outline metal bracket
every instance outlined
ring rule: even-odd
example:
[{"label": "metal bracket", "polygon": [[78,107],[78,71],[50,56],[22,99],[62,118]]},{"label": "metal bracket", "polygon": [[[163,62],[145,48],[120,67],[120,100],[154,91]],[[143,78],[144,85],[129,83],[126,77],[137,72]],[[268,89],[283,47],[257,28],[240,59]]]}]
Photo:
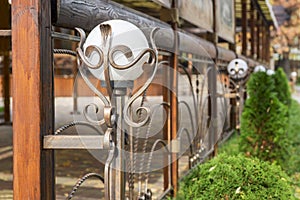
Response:
[{"label": "metal bracket", "polygon": [[230,98],[237,98],[238,94],[236,93],[226,93],[224,94],[218,94],[219,97]]},{"label": "metal bracket", "polygon": [[48,136],[44,136],[43,143],[43,148],[46,149],[104,149],[103,140],[104,142],[104,136],[83,136],[75,135],[77,136],[71,135],[46,135]]},{"label": "metal bracket", "polygon": [[7,37],[11,36],[11,30],[0,30],[0,37]]}]

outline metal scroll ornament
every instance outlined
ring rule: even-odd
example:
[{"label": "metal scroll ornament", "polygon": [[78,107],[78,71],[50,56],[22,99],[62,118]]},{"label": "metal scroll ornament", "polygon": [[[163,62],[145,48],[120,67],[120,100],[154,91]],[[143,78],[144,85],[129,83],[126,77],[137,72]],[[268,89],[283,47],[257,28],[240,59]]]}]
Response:
[{"label": "metal scroll ornament", "polygon": [[[158,29],[151,30],[150,39],[151,49],[148,45],[148,42],[143,32],[134,25],[128,22],[121,20],[110,20],[97,26],[92,30],[87,38],[85,33],[81,28],[76,28],[82,38],[77,49],[78,57],[78,67],[83,79],[91,90],[95,93],[104,104],[104,119],[98,120],[94,120],[89,116],[87,111],[89,107],[94,107],[96,112],[100,110],[96,104],[90,104],[86,106],[83,113],[88,121],[93,124],[98,125],[106,124],[110,128],[115,121],[114,111],[111,102],[113,87],[126,81],[132,81],[138,78],[143,72],[143,66],[147,65],[153,68],[152,74],[141,88],[134,94],[130,98],[125,104],[124,109],[124,120],[129,126],[136,127],[140,127],[144,125],[148,122],[150,115],[150,109],[146,107],[139,107],[132,111],[130,109],[133,102],[148,88],[154,77],[157,70],[158,60],[158,52],[155,44],[153,40],[153,36]],[[94,77],[104,82],[108,94],[108,98],[104,95],[92,84],[87,75],[87,71],[90,71]],[[137,115],[142,111],[146,116],[140,121],[136,122],[132,120],[131,113]]]},{"label": "metal scroll ornament", "polygon": [[[142,95],[149,86],[153,79],[156,73],[158,64],[158,52],[153,39],[155,33],[157,29],[153,29],[150,34],[150,48],[147,39],[142,31],[134,25],[128,22],[121,20],[110,20],[97,26],[89,33],[88,38],[82,29],[76,28],[79,33],[81,38],[77,51],[78,57],[77,56],[78,67],[82,77],[87,85],[104,104],[103,115],[103,119],[93,119],[88,112],[89,108],[92,106],[97,114],[100,110],[97,104],[91,103],[86,106],[83,113],[87,121],[92,124],[100,126],[105,124],[107,128],[105,132],[103,144],[104,148],[110,150],[105,165],[104,175],[105,189],[105,199],[115,199],[112,189],[114,186],[112,182],[112,164],[118,162],[116,155],[122,155],[115,151],[121,151],[123,147],[121,141],[117,141],[120,133],[116,126],[120,122],[117,116],[121,116],[128,125],[132,127],[142,127],[149,121],[151,113],[149,108],[143,106],[137,107],[134,111],[131,106],[137,98]],[[143,67],[150,67],[154,70],[143,86],[126,101],[123,105],[115,103],[119,97],[115,96],[115,92],[126,90],[126,83],[131,83],[143,74]],[[96,88],[89,79],[88,71],[105,86],[108,96],[108,98]],[[143,111],[146,116],[142,120],[134,121],[133,115],[138,115]],[[120,170],[122,169],[122,164],[119,164]],[[112,139],[114,135],[115,141]]]}]

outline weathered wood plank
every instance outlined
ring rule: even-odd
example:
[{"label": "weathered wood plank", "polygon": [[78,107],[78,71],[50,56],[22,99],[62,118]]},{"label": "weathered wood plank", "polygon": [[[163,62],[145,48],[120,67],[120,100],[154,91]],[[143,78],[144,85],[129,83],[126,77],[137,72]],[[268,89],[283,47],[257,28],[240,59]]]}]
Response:
[{"label": "weathered wood plank", "polygon": [[44,137],[44,143],[43,145],[44,149],[103,149],[103,136],[86,136],[60,135],[50,135]]},{"label": "weathered wood plank", "polygon": [[14,0],[12,3],[12,41],[13,61],[13,98],[14,96],[13,107],[14,112],[13,119],[14,136],[13,141],[14,161],[13,165],[14,181],[14,200],[25,199],[55,199],[54,184],[54,172],[53,151],[42,151],[42,141],[43,133],[48,134],[53,133],[53,76],[51,47],[51,24],[50,1],[34,0]]},{"label": "weathered wood plank", "polygon": [[[157,27],[162,28],[155,37],[158,47],[171,52],[173,48],[173,32],[170,25],[155,18],[150,16],[109,0],[59,0],[56,5],[53,2],[52,7],[57,14],[54,18],[56,20],[52,23],[57,26],[74,29],[74,27],[79,27],[89,31],[97,25],[105,21],[113,19],[122,19],[130,22],[142,29],[148,37],[153,27]],[[202,56],[210,57],[214,58],[216,55],[216,50],[212,43],[178,29],[179,33],[179,51],[187,52]]]},{"label": "weathered wood plank", "polygon": [[137,11],[134,10],[109,0],[61,0],[57,2],[58,6],[54,8],[57,14],[55,24],[65,27],[78,27],[78,25],[82,25],[80,27],[86,30],[90,30],[100,23],[112,19],[121,19],[126,20],[135,24],[140,27],[162,27],[169,28],[168,24],[162,22],[152,17],[150,17],[142,13],[138,12],[140,14],[136,15]]}]

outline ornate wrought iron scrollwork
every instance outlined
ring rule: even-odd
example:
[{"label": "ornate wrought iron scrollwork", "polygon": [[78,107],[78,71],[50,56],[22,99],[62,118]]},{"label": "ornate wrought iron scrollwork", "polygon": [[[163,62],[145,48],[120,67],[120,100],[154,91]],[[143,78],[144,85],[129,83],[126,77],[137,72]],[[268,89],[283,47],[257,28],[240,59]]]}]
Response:
[{"label": "ornate wrought iron scrollwork", "polygon": [[[123,120],[131,127],[142,127],[149,121],[151,113],[151,109],[142,105],[133,111],[132,105],[147,89],[151,83],[156,73],[158,65],[158,52],[153,39],[157,30],[156,28],[151,31],[150,38],[150,47],[143,48],[137,55],[130,46],[122,45],[113,45],[112,28],[109,24],[99,24],[100,33],[102,38],[101,44],[90,44],[86,42],[88,40],[84,31],[80,28],[76,28],[81,37],[77,50],[77,60],[79,71],[86,84],[91,90],[100,100],[104,105],[103,113],[103,118],[99,120],[95,117],[92,117],[89,112],[93,109],[94,114],[98,114],[100,109],[98,105],[94,103],[87,104],[83,110],[83,114],[88,123],[98,126],[105,125],[107,128],[104,137],[103,145],[105,149],[108,149],[108,156],[105,163],[104,173],[105,189],[105,198],[110,199],[114,198],[111,190],[112,186],[111,179],[113,163],[120,151],[117,142],[112,139],[115,138],[117,117],[115,106],[115,102],[113,94],[116,84],[119,80],[115,80],[113,74],[114,70],[123,71],[132,69],[138,65],[142,69],[142,66],[151,67],[152,72],[142,87],[130,97],[128,101],[125,102],[122,115]],[[108,94],[108,98],[93,85],[87,74],[89,70],[92,74],[94,70],[102,70],[102,75],[95,77],[105,82],[106,90]],[[139,121],[134,121],[132,115],[139,115],[144,112],[146,116],[143,119],[139,118]],[[126,64],[116,62],[116,57],[120,56],[126,59]],[[93,56],[97,58],[92,60]],[[128,81],[123,79],[120,81]]]},{"label": "ornate wrought iron scrollwork", "polygon": [[[150,54],[151,60],[146,65],[153,68],[152,74],[145,83],[127,102],[124,107],[124,119],[126,123],[130,126],[135,127],[140,127],[144,125],[148,122],[150,115],[150,109],[146,107],[139,107],[132,113],[136,115],[142,111],[146,112],[146,117],[141,121],[137,122],[133,121],[130,115],[130,108],[133,102],[148,88],[152,81],[154,77],[157,70],[158,62],[158,52],[156,46],[154,42],[153,37],[158,28],[153,29],[150,35],[150,40],[152,48],[147,48],[141,51],[137,57],[133,59],[133,54],[131,49],[124,45],[118,45],[114,47],[110,48],[109,42],[110,36],[106,36],[105,43],[103,50],[102,50],[97,46],[94,45],[88,46],[83,51],[83,45],[86,39],[86,36],[83,30],[79,28],[75,28],[80,33],[81,39],[77,49],[78,57],[78,62],[79,70],[84,80],[88,86],[100,99],[104,104],[105,107],[110,107],[111,103],[90,81],[86,76],[86,74],[84,70],[88,68],[93,69],[98,69],[103,65],[105,77],[107,85],[107,90],[111,98],[111,91],[112,89],[110,84],[111,80],[109,73],[109,65],[114,68],[119,70],[123,70],[128,69],[132,67],[137,64],[139,60],[145,56],[146,54]],[[86,106],[84,113],[87,120],[93,124],[101,125],[105,123],[104,119],[97,121],[90,118],[87,114],[87,109],[92,106],[96,108],[96,113],[98,110],[97,105],[91,104]],[[117,52],[121,52],[128,59],[129,63],[122,65],[116,63],[114,59],[114,54]],[[94,64],[89,61],[89,57],[92,51],[99,55],[99,59],[98,62]]]}]

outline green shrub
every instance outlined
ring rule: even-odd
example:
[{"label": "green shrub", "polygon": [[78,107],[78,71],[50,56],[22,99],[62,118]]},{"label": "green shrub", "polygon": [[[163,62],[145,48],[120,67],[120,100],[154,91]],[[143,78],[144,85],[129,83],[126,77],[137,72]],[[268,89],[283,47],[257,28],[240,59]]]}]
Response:
[{"label": "green shrub", "polygon": [[289,111],[289,124],[287,137],[291,142],[291,144],[289,148],[290,156],[289,155],[289,160],[284,167],[284,170],[289,174],[299,173],[300,171],[300,133],[299,135],[300,125],[299,121],[300,117],[300,106],[298,102],[294,100],[292,100]]},{"label": "green shrub", "polygon": [[247,158],[241,155],[235,156],[229,156],[225,154],[220,154],[219,156],[197,167],[187,176],[183,180],[180,184],[178,195],[178,199],[192,200],[196,199],[211,200],[228,199],[232,200],[239,199],[253,200],[262,199],[277,199],[288,200],[293,199],[292,189],[289,182],[289,179],[279,166],[262,161],[255,158],[253,159]]},{"label": "green shrub", "polygon": [[275,91],[277,94],[277,98],[284,104],[288,106],[291,104],[291,92],[287,77],[283,69],[282,68],[278,68],[280,69],[277,69],[275,75],[274,74],[275,87]]},{"label": "green shrub", "polygon": [[241,120],[241,133],[239,147],[241,152],[245,152],[248,156],[253,156],[266,161],[276,162],[282,166],[288,158],[288,151],[289,141],[287,138],[288,117],[287,113],[288,107],[281,103],[278,99],[275,92],[275,85],[273,77],[268,75],[264,72],[258,72],[251,75],[250,79],[247,84],[248,95],[249,97],[246,101]]},{"label": "green shrub", "polygon": [[0,107],[0,112],[3,112],[4,110],[4,108],[2,107]]}]

